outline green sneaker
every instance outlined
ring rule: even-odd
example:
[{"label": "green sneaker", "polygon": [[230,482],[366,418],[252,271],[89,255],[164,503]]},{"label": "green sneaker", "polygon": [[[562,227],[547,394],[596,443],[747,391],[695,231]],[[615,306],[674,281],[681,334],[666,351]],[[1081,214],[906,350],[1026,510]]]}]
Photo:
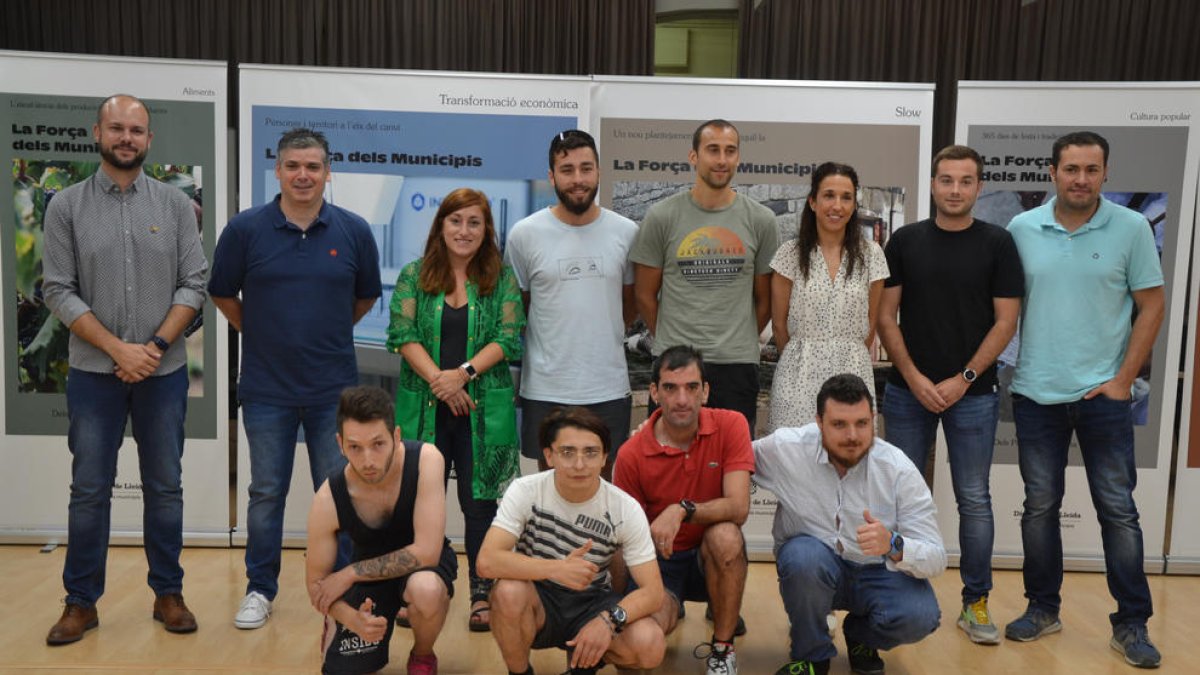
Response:
[{"label": "green sneaker", "polygon": [[991,621],[987,603],[987,597],[985,596],[973,603],[965,604],[956,625],[963,630],[973,643],[994,645],[1001,643],[999,631]]},{"label": "green sneaker", "polygon": [[877,650],[863,643],[851,642],[847,639],[847,646],[848,656],[852,673],[859,675],[883,675],[885,671],[885,665]]},{"label": "green sneaker", "polygon": [[775,673],[775,675],[827,675],[830,668],[830,662],[828,659],[820,661],[805,661],[803,660],[793,661],[780,667]]}]

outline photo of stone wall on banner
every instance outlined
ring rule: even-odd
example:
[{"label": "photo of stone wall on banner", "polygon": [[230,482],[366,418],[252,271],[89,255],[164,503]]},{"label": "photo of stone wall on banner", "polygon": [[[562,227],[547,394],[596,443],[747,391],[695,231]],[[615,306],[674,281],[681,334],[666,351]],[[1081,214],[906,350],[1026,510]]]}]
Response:
[{"label": "photo of stone wall on banner", "polygon": [[[781,242],[795,238],[814,168],[830,160],[854,166],[859,176],[859,214],[864,236],[883,246],[894,229],[925,217],[925,192],[931,134],[932,88],[919,85],[888,86],[853,83],[773,82],[744,81],[730,82],[596,77],[592,105],[592,128],[599,144],[601,173],[599,203],[641,224],[650,206],[693,185],[697,177],[688,159],[693,133],[702,122],[714,118],[726,119],[738,127],[741,157],[732,181],[733,188],[773,211]],[[777,500],[769,491],[752,484],[751,513],[744,530],[750,553],[760,558],[768,557],[774,547],[770,531]],[[764,435],[776,354],[767,329],[761,338],[759,413],[755,438]],[[649,356],[631,351],[629,358],[635,401],[640,401],[649,378]],[[838,122],[831,123],[828,111],[834,105],[843,112]]]}]

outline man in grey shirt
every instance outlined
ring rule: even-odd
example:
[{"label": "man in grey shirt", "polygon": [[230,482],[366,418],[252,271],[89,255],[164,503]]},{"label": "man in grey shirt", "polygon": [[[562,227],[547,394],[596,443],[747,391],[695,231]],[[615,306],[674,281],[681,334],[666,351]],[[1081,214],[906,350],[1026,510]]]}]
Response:
[{"label": "man in grey shirt", "polygon": [[701,124],[694,132],[689,160],[697,172],[694,185],[655,204],[646,214],[629,255],[635,266],[634,292],[637,308],[653,337],[655,355],[674,345],[689,345],[703,353],[710,390],[706,406],[736,410],[744,415],[754,436],[757,409],[759,348],[758,337],[770,317],[770,262],[778,247],[778,230],[772,210],[733,190],[732,182],[740,160],[740,138],[737,130],[729,121],[714,119]]},{"label": "man in grey shirt", "polygon": [[790,622],[790,662],[778,672],[811,675],[828,674],[830,659],[837,653],[825,619],[833,609],[849,610],[843,625],[852,672],[863,674],[882,674],[885,666],[877,651],[919,641],[937,629],[941,614],[929,579],[945,571],[946,555],[936,520],[936,508],[922,475],[901,450],[874,436],[874,402],[865,381],[853,374],[840,374],[824,382],[817,396],[817,421],[798,428],[783,428],[753,443],[756,461],[755,482],[778,496],[773,532],[780,590]]},{"label": "man in grey shirt", "polygon": [[64,565],[65,611],[46,637],[49,645],[77,642],[88,629],[98,626],[96,603],[104,590],[112,489],[127,418],[137,442],[144,502],[143,537],[149,568],[148,582],[156,596],[151,614],[171,633],[194,632],[197,623],[182,598],[182,457],[188,384],[186,347],[180,336],[204,304],[206,265],[194,210],[182,191],[147,177],[140,169],[153,137],[147,105],[131,95],[114,95],[101,103],[93,133],[101,154],[101,168],[91,177],[58,193],[47,207],[44,222],[44,299],[56,318],[70,329],[67,399],[70,420],[68,446],[73,457],[66,560]]}]

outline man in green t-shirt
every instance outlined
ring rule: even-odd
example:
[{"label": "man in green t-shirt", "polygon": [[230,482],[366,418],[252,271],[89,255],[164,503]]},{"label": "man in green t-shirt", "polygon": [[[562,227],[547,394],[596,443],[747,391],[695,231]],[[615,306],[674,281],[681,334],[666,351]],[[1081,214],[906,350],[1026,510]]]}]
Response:
[{"label": "man in green t-shirt", "polygon": [[654,339],[654,355],[673,345],[691,345],[703,353],[710,390],[706,406],[736,410],[745,416],[753,434],[758,390],[759,335],[770,315],[770,261],[778,246],[778,230],[772,210],[733,190],[732,180],[739,163],[739,134],[730,122],[716,118],[702,123],[694,133],[688,159],[697,172],[694,185],[655,204],[647,213],[629,256],[635,264],[635,294],[637,307]]}]

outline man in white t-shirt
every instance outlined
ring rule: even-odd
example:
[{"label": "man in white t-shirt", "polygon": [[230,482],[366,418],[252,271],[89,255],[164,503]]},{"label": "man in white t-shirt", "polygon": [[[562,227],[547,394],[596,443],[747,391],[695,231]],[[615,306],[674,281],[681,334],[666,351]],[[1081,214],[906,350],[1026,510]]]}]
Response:
[{"label": "man in white t-shirt", "polygon": [[[613,448],[620,448],[629,435],[631,399],[623,341],[624,328],[636,315],[633,293],[633,272],[628,254],[638,230],[636,223],[595,203],[599,178],[598,156],[594,139],[586,131],[568,130],[555,135],[549,146],[549,178],[559,202],[516,223],[509,237],[504,256],[519,280],[528,318],[521,384],[523,455],[538,460],[541,471],[547,468],[537,434],[542,420],[556,407],[579,404],[601,418],[609,430]],[[579,331],[577,319],[585,312],[589,318],[588,329]],[[601,474],[611,480],[612,457]]]},{"label": "man in white t-shirt", "polygon": [[[653,669],[661,662],[665,648],[665,635],[650,615],[663,602],[663,588],[647,521],[641,508],[631,497],[599,477],[611,444],[607,428],[597,416],[580,407],[553,410],[542,423],[539,436],[547,462],[554,469],[519,478],[507,490],[478,557],[477,568],[481,576],[497,579],[491,594],[492,631],[510,674],[533,674],[529,650],[556,647],[567,649],[569,673],[593,673],[607,663],[629,669]],[[608,569],[613,557],[621,553],[638,588],[624,597],[613,591]]]}]

